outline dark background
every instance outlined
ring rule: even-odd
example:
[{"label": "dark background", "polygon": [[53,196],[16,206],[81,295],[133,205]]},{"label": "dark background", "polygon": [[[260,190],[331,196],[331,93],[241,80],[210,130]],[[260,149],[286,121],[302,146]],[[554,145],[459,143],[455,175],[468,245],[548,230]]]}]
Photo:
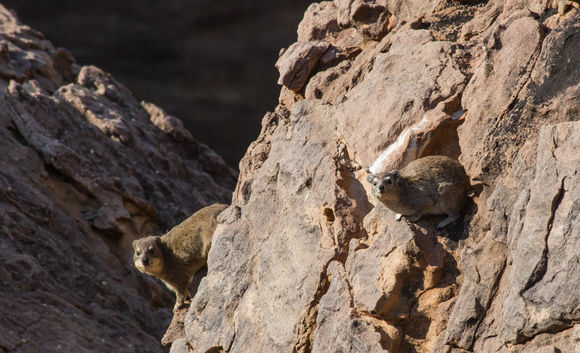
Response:
[{"label": "dark background", "polygon": [[81,65],[95,65],[109,72],[129,88],[137,99],[153,102],[181,120],[197,139],[207,144],[220,154],[230,166],[236,168],[250,142],[256,138],[260,130],[260,123],[264,113],[276,106],[280,88],[276,83],[278,74],[274,66],[280,49],[288,46],[296,40],[296,28],[311,0],[261,0],[257,1],[217,0],[67,0],[9,0],[2,2],[6,7],[15,11],[22,22],[43,33],[55,46],[67,48]]}]

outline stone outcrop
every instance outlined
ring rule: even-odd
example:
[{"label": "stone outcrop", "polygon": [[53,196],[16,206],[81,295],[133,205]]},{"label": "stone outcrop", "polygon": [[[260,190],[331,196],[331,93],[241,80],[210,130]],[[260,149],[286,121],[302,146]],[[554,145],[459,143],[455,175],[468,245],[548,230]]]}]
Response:
[{"label": "stone outcrop", "polygon": [[205,205],[216,202],[229,202],[236,176],[217,154],[192,138],[179,121],[151,103],[136,101],[124,86],[96,66],[77,66],[72,55],[62,48],[56,48],[38,32],[20,23],[12,13],[0,6],[0,177],[0,352],[163,352],[159,341],[171,318],[172,297],[158,282],[135,273],[131,258],[131,241],[145,234],[162,233]]},{"label": "stone outcrop", "polygon": [[[208,261],[207,275],[200,282],[182,326],[175,324],[165,337],[173,353],[258,352],[574,352],[580,343],[580,316],[577,289],[579,268],[580,90],[580,12],[573,7],[561,14],[554,1],[354,1],[326,1],[309,7],[299,28],[298,43],[283,53],[279,66],[283,77],[300,77],[300,88],[283,78],[279,105],[264,117],[261,131],[242,160],[231,206],[220,215]],[[55,49],[39,35],[7,15],[2,58],[5,79],[1,119],[3,169],[0,173],[2,236],[0,278],[3,323],[0,327],[2,351],[101,351],[161,351],[157,341],[168,324],[170,312],[157,306],[170,301],[155,283],[123,272],[129,241],[138,234],[169,227],[202,205],[229,197],[234,178],[217,155],[191,138],[178,121],[154,105],[136,102],[122,85],[96,67],[77,67],[68,52]],[[445,229],[437,231],[438,216],[425,217],[416,223],[400,222],[370,194],[366,171],[384,151],[394,151],[377,169],[403,165],[423,155],[444,154],[459,158],[477,188],[462,217]],[[319,55],[294,55],[314,45],[326,50]]]},{"label": "stone outcrop", "polygon": [[196,0],[192,1],[176,0],[98,0],[53,1],[39,0],[3,0],[1,4],[17,13],[22,22],[41,32],[56,45],[68,49],[80,64],[97,66],[107,71],[131,90],[135,98],[152,102],[179,118],[194,137],[217,152],[232,168],[236,169],[248,146],[258,136],[261,116],[276,104],[279,92],[276,84],[277,70],[272,64],[277,61],[279,49],[296,41],[296,27],[311,0],[254,0],[250,1],[228,0]]},{"label": "stone outcrop", "polygon": [[[310,5],[299,28],[298,42],[290,48],[329,47],[322,56],[282,54],[280,106],[264,117],[261,133],[240,164],[240,175],[231,207],[223,214],[209,258],[208,275],[202,282],[185,320],[186,338],[172,347],[172,352],[534,352],[554,351],[573,352],[580,343],[580,315],[576,290],[580,235],[578,231],[580,150],[578,137],[580,102],[580,13],[574,9],[560,15],[554,1],[461,1],[326,1]],[[395,222],[393,214],[370,195],[366,169],[388,148],[395,152],[375,168],[403,165],[423,155],[444,154],[460,159],[478,189],[462,218],[443,231],[435,229],[439,217],[426,217],[417,223]],[[348,54],[322,61],[332,48],[349,48]],[[301,74],[300,88],[283,78]],[[357,13],[364,5],[367,23],[363,26]],[[386,20],[389,24],[372,36],[365,30],[382,27]],[[300,61],[309,57],[306,78]]]}]

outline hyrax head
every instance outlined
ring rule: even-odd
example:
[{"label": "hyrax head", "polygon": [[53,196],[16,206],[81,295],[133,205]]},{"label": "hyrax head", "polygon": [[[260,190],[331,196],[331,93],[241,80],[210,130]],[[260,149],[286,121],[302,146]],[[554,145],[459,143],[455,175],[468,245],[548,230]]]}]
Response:
[{"label": "hyrax head", "polygon": [[160,236],[149,236],[133,241],[132,246],[134,250],[134,263],[138,270],[145,273],[156,275],[163,273],[164,262],[163,255],[160,249]]},{"label": "hyrax head", "polygon": [[370,174],[367,179],[372,185],[372,193],[380,199],[388,195],[394,194],[398,192],[400,185],[400,174],[398,170],[394,170],[388,173],[378,174]]}]

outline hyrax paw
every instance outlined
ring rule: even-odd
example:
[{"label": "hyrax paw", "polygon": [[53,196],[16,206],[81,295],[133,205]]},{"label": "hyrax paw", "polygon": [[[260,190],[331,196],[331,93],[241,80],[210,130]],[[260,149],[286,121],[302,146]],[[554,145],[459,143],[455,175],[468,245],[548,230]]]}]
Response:
[{"label": "hyrax paw", "polygon": [[173,312],[175,312],[180,309],[188,307],[191,305],[191,301],[190,299],[182,301],[178,302],[177,301],[173,309]]},{"label": "hyrax paw", "polygon": [[413,222],[413,223],[418,221],[421,217],[422,216],[406,216],[406,218],[409,222]]}]

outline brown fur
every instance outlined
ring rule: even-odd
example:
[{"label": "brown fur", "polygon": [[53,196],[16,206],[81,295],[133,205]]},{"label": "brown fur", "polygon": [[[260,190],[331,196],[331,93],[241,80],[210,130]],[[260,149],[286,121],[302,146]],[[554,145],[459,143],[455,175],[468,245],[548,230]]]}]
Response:
[{"label": "brown fur", "polygon": [[189,286],[196,272],[206,265],[208,253],[210,249],[212,237],[216,227],[216,218],[228,205],[214,204],[198,211],[181,223],[162,236],[150,236],[133,241],[135,266],[142,272],[155,276],[161,280],[172,290],[176,293],[176,302],[174,310],[183,306],[189,295]]},{"label": "brown fur", "polygon": [[413,222],[418,221],[424,214],[448,214],[447,218],[438,224],[437,228],[442,228],[459,218],[461,209],[464,207],[470,187],[470,182],[463,167],[458,161],[444,156],[429,156],[415,160],[399,171],[395,170],[387,173],[377,175],[371,174],[367,179],[372,183],[373,194],[390,209],[398,214],[397,219],[403,215]]}]

